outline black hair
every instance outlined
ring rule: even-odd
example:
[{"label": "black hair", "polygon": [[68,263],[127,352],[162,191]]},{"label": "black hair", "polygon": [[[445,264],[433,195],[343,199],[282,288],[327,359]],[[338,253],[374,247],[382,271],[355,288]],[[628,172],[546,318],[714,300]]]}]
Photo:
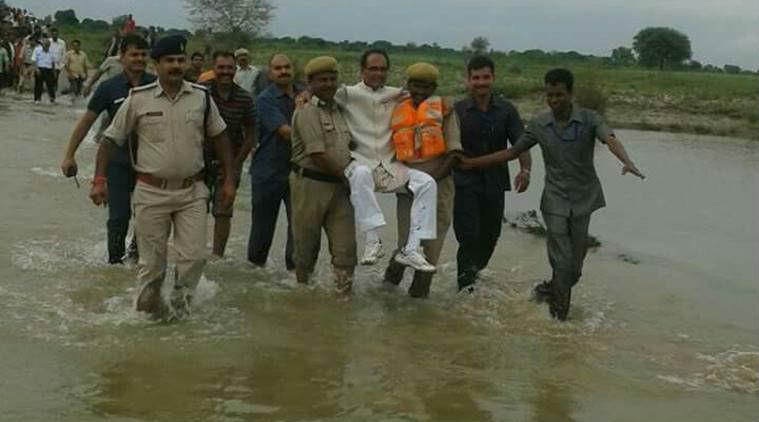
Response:
[{"label": "black hair", "polygon": [[550,70],[545,74],[544,79],[545,84],[555,85],[560,83],[564,84],[569,92],[572,92],[573,88],[574,78],[572,72],[567,69],[563,68],[555,68]]},{"label": "black hair", "polygon": [[190,58],[191,60],[195,58],[196,57],[201,57],[199,58],[203,59],[206,57],[202,54],[204,53],[199,52],[195,51],[197,52],[193,52]]},{"label": "black hair", "polygon": [[[230,57],[236,61],[236,59],[233,53],[229,51],[223,50],[219,50],[221,51],[215,51],[212,56],[212,60],[215,62],[217,58],[222,57]],[[193,54],[194,58],[195,54]]]},{"label": "black hair", "polygon": [[467,66],[467,71],[470,75],[472,71],[479,70],[488,67],[493,74],[495,71],[495,65],[492,59],[486,56],[482,55],[475,55],[468,61]]},{"label": "black hair", "polygon": [[72,41],[72,45],[73,43],[77,43],[81,45],[81,41],[77,39],[75,39]]},{"label": "black hair", "polygon": [[135,34],[127,34],[122,40],[120,44],[120,53],[125,53],[130,46],[131,46],[137,49],[148,50],[149,46],[147,42],[144,38],[139,35]]},{"label": "black hair", "polygon": [[368,49],[362,53],[360,60],[361,69],[366,68],[367,61],[369,56],[373,54],[377,54],[381,55],[385,58],[388,70],[390,67],[390,61],[389,57],[387,53],[384,49]]}]

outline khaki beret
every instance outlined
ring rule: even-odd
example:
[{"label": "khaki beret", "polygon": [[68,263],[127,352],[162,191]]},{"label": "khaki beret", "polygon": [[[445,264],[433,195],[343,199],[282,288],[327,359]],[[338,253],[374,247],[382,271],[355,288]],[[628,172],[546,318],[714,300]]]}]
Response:
[{"label": "khaki beret", "polygon": [[247,49],[243,48],[240,48],[234,51],[234,57],[236,58],[240,56],[241,55],[249,55],[249,51]]},{"label": "khaki beret", "polygon": [[408,79],[410,79],[428,82],[437,83],[439,76],[439,70],[434,66],[428,63],[420,62],[412,65],[407,68],[406,72]]},{"label": "khaki beret", "polygon": [[338,70],[337,66],[338,64],[336,59],[330,56],[321,56],[310,60],[306,65],[304,71],[305,75],[309,77],[315,74],[323,72],[337,72]]}]

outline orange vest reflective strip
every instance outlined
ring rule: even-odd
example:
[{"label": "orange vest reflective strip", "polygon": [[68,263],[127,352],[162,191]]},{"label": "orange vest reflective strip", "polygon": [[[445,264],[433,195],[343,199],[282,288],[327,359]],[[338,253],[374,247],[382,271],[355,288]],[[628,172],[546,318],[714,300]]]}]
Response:
[{"label": "orange vest reflective strip", "polygon": [[446,146],[443,134],[443,100],[437,96],[432,96],[420,104],[418,109],[414,108],[412,100],[408,99],[404,101],[395,108],[392,118],[391,127],[393,131],[392,140],[395,148],[396,158],[400,161],[406,161],[429,158],[444,154]]}]

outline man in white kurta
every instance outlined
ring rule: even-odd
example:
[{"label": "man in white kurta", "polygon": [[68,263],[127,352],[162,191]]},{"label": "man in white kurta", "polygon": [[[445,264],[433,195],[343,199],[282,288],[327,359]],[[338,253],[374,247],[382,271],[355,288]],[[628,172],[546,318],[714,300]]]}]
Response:
[{"label": "man in white kurta", "polygon": [[381,50],[369,50],[362,55],[361,62],[362,81],[354,85],[341,87],[334,98],[343,109],[352,138],[351,154],[354,159],[345,171],[351,188],[351,201],[354,207],[358,229],[366,235],[365,252],[360,264],[369,265],[374,264],[382,254],[382,244],[377,229],[387,224],[374,192],[395,192],[406,190],[413,194],[410,229],[407,244],[395,256],[395,260],[418,271],[435,272],[435,267],[429,263],[420,250],[421,240],[434,239],[437,231],[436,216],[437,186],[433,178],[423,172],[409,168],[395,160],[395,153],[391,138],[392,134],[391,123],[392,113],[402,96],[401,88],[385,86],[389,64],[387,54]]}]

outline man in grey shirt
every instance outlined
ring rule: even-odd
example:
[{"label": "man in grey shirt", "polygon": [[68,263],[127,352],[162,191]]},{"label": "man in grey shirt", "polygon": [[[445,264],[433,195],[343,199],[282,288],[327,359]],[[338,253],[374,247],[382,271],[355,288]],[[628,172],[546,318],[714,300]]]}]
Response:
[{"label": "man in grey shirt", "polygon": [[466,169],[483,165],[482,160],[512,160],[535,145],[540,144],[546,170],[545,185],[541,201],[541,210],[548,230],[547,245],[549,260],[553,270],[552,280],[536,287],[536,297],[548,300],[551,315],[560,320],[565,320],[569,311],[572,287],[579,281],[587,248],[586,242],[591,212],[605,206],[603,191],[595,170],[593,159],[596,138],[605,145],[623,163],[622,174],[630,173],[642,179],[643,175],[629,158],[623,146],[611,130],[595,112],[572,105],[573,74],[567,69],[553,69],[546,73],[544,80],[547,103],[551,109],[534,118],[519,141],[511,148],[490,156],[462,159],[459,168]]}]

